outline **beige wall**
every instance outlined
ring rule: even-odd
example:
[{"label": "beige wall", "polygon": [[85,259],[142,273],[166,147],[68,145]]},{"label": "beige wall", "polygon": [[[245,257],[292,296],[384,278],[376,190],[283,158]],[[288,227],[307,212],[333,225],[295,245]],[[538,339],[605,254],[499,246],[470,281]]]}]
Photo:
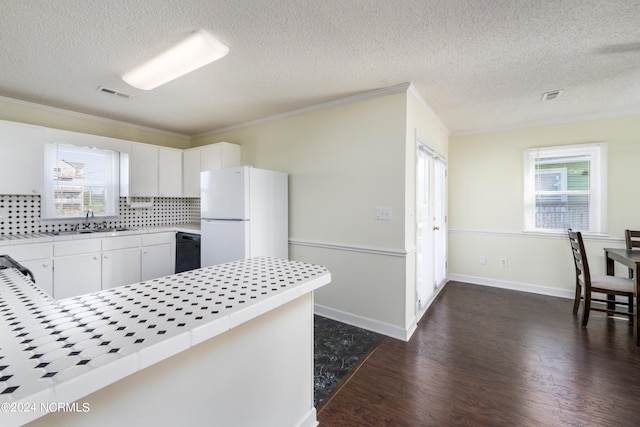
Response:
[{"label": "beige wall", "polygon": [[[640,189],[636,189],[638,164],[640,164],[640,116],[636,115],[479,134],[452,136],[449,149],[449,224],[450,230],[449,272],[451,277],[491,284],[571,297],[573,286],[573,268],[568,242],[564,234],[548,235],[524,233],[523,192],[523,175],[524,149],[532,147],[603,141],[608,142],[608,237],[587,237],[587,248],[591,269],[602,274],[604,270],[603,246],[621,247],[624,228],[640,228]],[[499,267],[499,260],[502,256],[508,258],[508,267]],[[482,256],[487,258],[486,266],[479,263]]]},{"label": "beige wall", "polygon": [[190,137],[151,129],[86,115],[12,100],[5,98],[0,98],[0,120],[4,120],[18,122],[52,128],[133,141],[183,149],[190,147]]},{"label": "beige wall", "polygon": [[[295,242],[290,247],[291,258],[326,265],[332,272],[332,283],[316,293],[316,303],[336,310],[402,327],[404,322],[404,262],[380,262],[380,258],[394,258],[378,254],[362,253],[367,249],[374,251],[404,251],[404,177],[406,93],[403,92],[305,113],[194,140],[194,146],[224,141],[240,144],[242,148],[242,162],[256,167],[281,170],[289,173],[290,239]],[[394,221],[374,221],[374,209],[377,205],[392,207]]]},{"label": "beige wall", "polygon": [[[335,313],[347,315],[347,320],[400,337],[415,321],[414,239],[409,229],[413,230],[415,147],[415,129],[427,134],[446,152],[447,135],[419,103],[405,91],[398,93],[318,110],[231,131],[194,139],[193,145],[197,146],[223,141],[241,144],[243,163],[257,167],[281,170],[290,173],[290,254],[292,258],[326,265],[332,273],[332,284],[316,292],[316,303]],[[393,221],[374,220],[374,209],[379,206],[392,208]]]}]

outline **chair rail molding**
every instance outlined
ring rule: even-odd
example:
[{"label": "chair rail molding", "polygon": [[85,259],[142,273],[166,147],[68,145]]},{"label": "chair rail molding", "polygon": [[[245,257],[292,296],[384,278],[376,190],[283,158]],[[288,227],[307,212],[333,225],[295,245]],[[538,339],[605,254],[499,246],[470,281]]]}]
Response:
[{"label": "chair rail molding", "polygon": [[403,258],[415,253],[416,249],[415,247],[409,248],[408,250],[404,250],[354,245],[350,245],[341,243],[337,243],[314,241],[299,239],[289,239],[289,245],[314,247],[318,248],[366,253],[385,256],[401,257]]}]

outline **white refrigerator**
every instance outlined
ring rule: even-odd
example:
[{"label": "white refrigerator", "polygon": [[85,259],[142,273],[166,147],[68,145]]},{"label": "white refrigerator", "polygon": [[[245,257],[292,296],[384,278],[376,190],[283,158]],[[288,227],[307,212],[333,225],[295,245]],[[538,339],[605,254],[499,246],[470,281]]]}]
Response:
[{"label": "white refrigerator", "polygon": [[201,172],[201,263],[202,267],[259,256],[269,256],[288,259],[288,173],[243,166]]}]

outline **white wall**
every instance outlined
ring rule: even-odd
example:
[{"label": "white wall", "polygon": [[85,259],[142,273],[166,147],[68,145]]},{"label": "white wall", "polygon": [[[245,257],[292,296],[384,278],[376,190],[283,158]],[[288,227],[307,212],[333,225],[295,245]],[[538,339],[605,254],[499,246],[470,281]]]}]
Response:
[{"label": "white wall", "polygon": [[[532,147],[603,141],[608,142],[608,238],[586,238],[586,247],[591,269],[595,273],[604,273],[603,247],[625,247],[622,239],[625,228],[640,228],[640,203],[637,172],[640,164],[640,116],[636,115],[478,134],[451,136],[449,151],[449,206],[450,246],[449,269],[451,278],[548,294],[572,297],[574,286],[574,273],[568,241],[564,234],[548,236],[524,233],[523,190],[523,169],[524,149]],[[499,267],[500,257],[508,257],[508,267]],[[487,265],[480,265],[480,256],[486,256]]]}]

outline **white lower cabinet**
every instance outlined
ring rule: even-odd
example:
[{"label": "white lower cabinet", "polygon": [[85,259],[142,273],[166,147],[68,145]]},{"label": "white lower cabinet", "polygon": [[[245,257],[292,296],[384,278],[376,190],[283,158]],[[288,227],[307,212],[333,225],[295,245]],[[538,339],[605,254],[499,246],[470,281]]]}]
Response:
[{"label": "white lower cabinet", "polygon": [[30,270],[34,276],[36,284],[46,293],[53,298],[53,264],[51,258],[46,258],[42,259],[23,261],[16,260],[22,265]]},{"label": "white lower cabinet", "polygon": [[38,287],[57,300],[166,276],[175,273],[175,232],[162,232],[138,235],[88,238],[42,244],[26,244],[3,246],[1,252],[7,254],[32,271]]},{"label": "white lower cabinet", "polygon": [[100,291],[102,279],[101,254],[98,252],[85,254],[60,257],[54,258],[54,299],[62,299],[93,292]]},{"label": "white lower cabinet", "polygon": [[102,275],[101,246],[101,239],[86,239],[53,243],[54,268],[53,283],[54,291],[53,295],[55,299],[62,299],[93,292],[101,290]]},{"label": "white lower cabinet", "polygon": [[22,245],[14,245],[3,247],[1,252],[10,256],[16,261],[31,271],[38,286],[48,295],[53,296],[53,266],[51,256],[51,244],[24,244]]},{"label": "white lower cabinet", "polygon": [[174,270],[172,260],[172,252],[170,244],[158,245],[146,246],[142,248],[141,265],[141,280],[145,281],[169,275],[174,273]]},{"label": "white lower cabinet", "polygon": [[106,289],[139,282],[141,269],[140,262],[140,253],[141,237],[138,235],[123,236],[111,237],[102,239],[102,289]]},{"label": "white lower cabinet", "polygon": [[175,273],[175,232],[165,232],[145,235],[142,236],[141,273],[141,280],[144,281],[173,274]]},{"label": "white lower cabinet", "polygon": [[104,251],[102,257],[102,289],[106,289],[115,287],[139,282],[141,277],[140,247],[108,251]]}]

